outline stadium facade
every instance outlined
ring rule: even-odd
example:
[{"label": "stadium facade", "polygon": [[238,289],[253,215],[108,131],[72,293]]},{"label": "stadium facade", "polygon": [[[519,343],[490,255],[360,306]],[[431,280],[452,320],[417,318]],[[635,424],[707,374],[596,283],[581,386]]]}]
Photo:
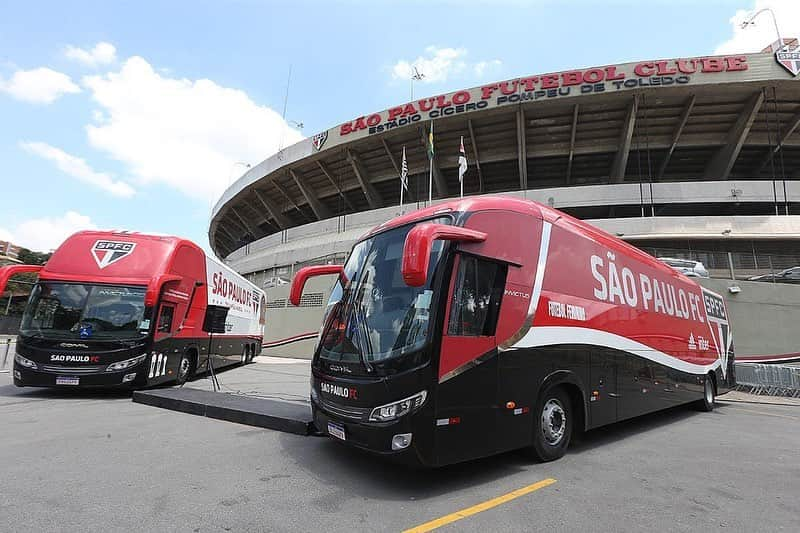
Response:
[{"label": "stadium facade", "polygon": [[765,257],[790,265],[800,262],[800,48],[795,40],[780,53],[770,50],[755,54],[642,61],[522,77],[408,102],[346,122],[306,139],[257,164],[226,190],[213,210],[209,231],[210,246],[232,267],[267,289],[269,304],[279,325],[292,313],[301,313],[266,335],[278,343],[295,334],[310,336],[318,325],[329,279],[309,294],[303,311],[286,308],[285,285],[298,266],[343,261],[354,241],[373,226],[399,214],[401,152],[406,149],[410,181],[404,210],[427,204],[430,167],[426,144],[431,123],[435,123],[435,156],[433,160],[433,202],[459,196],[458,147],[462,137],[469,165],[464,184],[464,195],[504,193],[534,199],[589,221],[654,254],[700,257],[712,271],[730,269],[731,252],[753,272],[764,266]]}]

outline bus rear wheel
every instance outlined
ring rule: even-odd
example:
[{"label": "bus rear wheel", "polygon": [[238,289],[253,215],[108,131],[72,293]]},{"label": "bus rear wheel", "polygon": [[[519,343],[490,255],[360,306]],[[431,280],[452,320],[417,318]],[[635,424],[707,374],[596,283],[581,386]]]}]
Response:
[{"label": "bus rear wheel", "polygon": [[696,404],[697,409],[704,412],[709,412],[713,411],[715,404],[715,386],[711,375],[707,375],[704,384],[703,398],[697,401]]},{"label": "bus rear wheel", "polygon": [[552,387],[543,394],[537,404],[534,421],[533,448],[534,455],[542,462],[552,461],[560,458],[565,454],[571,438],[573,421],[571,401],[566,392],[560,387]]}]

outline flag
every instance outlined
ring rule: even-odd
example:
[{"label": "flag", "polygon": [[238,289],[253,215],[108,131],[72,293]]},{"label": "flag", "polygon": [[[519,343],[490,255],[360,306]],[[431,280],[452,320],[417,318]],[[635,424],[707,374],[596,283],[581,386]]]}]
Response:
[{"label": "flag", "polygon": [[463,136],[461,136],[460,151],[458,161],[458,168],[459,180],[463,185],[463,177],[467,169],[468,165],[464,146],[463,141]]},{"label": "flag", "polygon": [[433,160],[435,154],[434,149],[434,142],[433,123],[431,123],[431,129],[429,133],[428,144],[428,155],[430,160]]},{"label": "flag", "polygon": [[400,175],[402,186],[408,192],[408,167],[406,157],[406,152],[405,147],[403,147],[401,167],[401,173]]}]

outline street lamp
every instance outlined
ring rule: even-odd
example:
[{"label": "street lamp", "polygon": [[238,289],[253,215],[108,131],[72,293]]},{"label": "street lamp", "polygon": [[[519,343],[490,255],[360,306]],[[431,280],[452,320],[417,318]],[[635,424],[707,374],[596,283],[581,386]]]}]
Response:
[{"label": "street lamp", "polygon": [[755,20],[761,13],[768,12],[771,16],[775,29],[778,39],[778,50],[776,51],[781,51],[784,47],[784,45],[779,29],[776,16],[771,8],[767,7],[768,8],[763,8],[750,15],[746,20],[741,23],[740,28],[745,29],[749,26],[755,26]]}]

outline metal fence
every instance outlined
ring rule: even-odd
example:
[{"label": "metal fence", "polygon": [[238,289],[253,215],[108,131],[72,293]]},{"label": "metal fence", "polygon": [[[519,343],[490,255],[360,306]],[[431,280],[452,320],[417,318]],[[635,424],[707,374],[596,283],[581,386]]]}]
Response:
[{"label": "metal fence", "polygon": [[736,363],[736,380],[738,389],[754,394],[800,398],[800,366],[794,366],[770,364]]},{"label": "metal fence", "polygon": [[711,251],[653,247],[641,247],[644,251],[658,258],[672,258],[698,261],[703,264],[712,278],[746,280],[758,276],[766,276],[758,281],[774,283],[800,283],[800,277],[781,276],[781,273],[794,267],[800,267],[800,255],[791,254],[785,255],[743,252]]}]

